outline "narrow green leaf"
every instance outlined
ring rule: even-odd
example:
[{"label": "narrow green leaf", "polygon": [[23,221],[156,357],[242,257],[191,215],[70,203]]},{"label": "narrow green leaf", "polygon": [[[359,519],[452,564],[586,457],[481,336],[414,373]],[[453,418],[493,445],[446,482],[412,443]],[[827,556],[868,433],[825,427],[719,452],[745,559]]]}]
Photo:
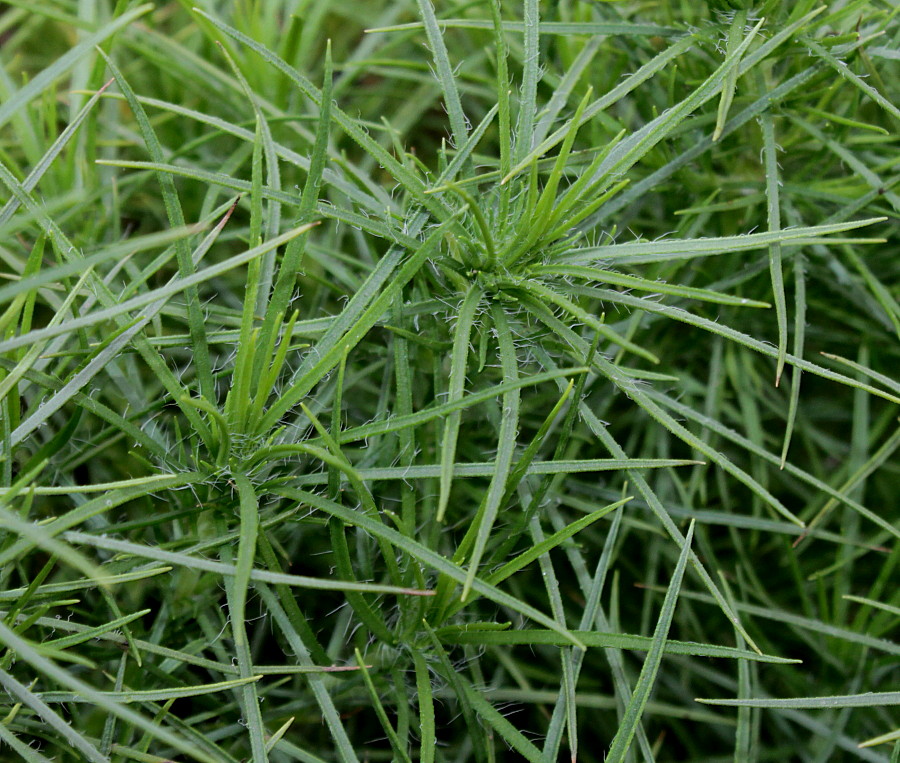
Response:
[{"label": "narrow green leaf", "polygon": [[[0,668],[0,683],[9,695],[34,711],[41,720],[51,729],[56,732],[70,745],[92,763],[109,763],[109,758],[101,754],[99,750],[79,732],[73,728],[46,704],[41,698],[19,682],[5,671]],[[0,637],[7,626],[0,624]],[[0,723],[4,728],[6,724]]]},{"label": "narrow green leaf", "polygon": [[[519,424],[519,394],[516,388],[503,396],[497,452],[494,470],[484,501],[483,510],[479,510],[478,524],[473,547],[469,560],[469,569],[460,600],[466,602],[484,553],[505,494],[514,455]],[[503,307],[495,303],[492,307],[493,322],[496,333],[504,382],[513,384],[518,378],[518,361],[511,332]]]},{"label": "narrow green leaf", "polygon": [[495,572],[486,577],[485,581],[492,585],[496,585],[540,557],[614,510],[623,506],[632,499],[629,497],[603,507],[573,522],[508,562]]},{"label": "narrow green leaf", "polygon": [[424,265],[438,247],[450,221],[436,228],[409,258],[401,266],[402,251],[394,247],[380,261],[367,280],[353,296],[342,313],[335,319],[293,375],[286,389],[264,416],[260,428],[270,430],[280,418],[301,401],[325,375],[339,363],[342,357],[354,347],[388,310],[394,298]]},{"label": "narrow green leaf", "polygon": [[826,709],[848,707],[882,707],[900,705],[900,692],[872,692],[861,694],[837,696],[777,699],[695,699],[696,702],[725,706],[741,706],[775,708],[808,709]]},{"label": "narrow green leaf", "polygon": [[[575,22],[541,21],[540,26],[540,34],[570,36],[574,35],[597,36],[647,36],[678,37],[684,34],[683,30],[673,27],[642,23],[581,21]],[[478,19],[453,18],[440,20],[439,25],[444,28],[481,29],[486,30],[493,28],[491,22]],[[410,22],[410,23],[371,28],[364,31],[371,34],[404,31],[424,28],[424,22]],[[520,32],[525,31],[527,22],[506,20],[501,22],[503,31]]]},{"label": "narrow green leaf", "polygon": [[[163,702],[174,699],[200,696],[227,690],[261,680],[262,675],[237,679],[208,684],[202,684],[175,688],[155,690],[127,690],[119,692],[97,692],[110,699],[124,703]],[[37,695],[44,701],[50,703],[88,702],[88,699],[76,693],[68,692],[44,692]]]},{"label": "narrow green leaf", "polygon": [[[175,566],[198,569],[229,576],[238,575],[236,565],[217,562],[200,557],[100,536],[94,536],[79,532],[69,531],[64,534],[64,538],[71,542],[95,547],[148,559],[169,563]],[[431,595],[431,592],[385,585],[316,578],[279,573],[253,568],[249,576],[250,580],[321,590],[345,591],[350,590],[372,593],[385,593],[403,595]]]},{"label": "narrow green leaf", "polygon": [[[762,114],[761,119],[764,158],[766,177],[766,191],[769,232],[777,232],[781,230],[780,188],[781,184],[773,117],[769,114]],[[775,380],[775,387],[779,386],[786,359],[788,335],[787,326],[787,310],[783,280],[781,242],[775,241],[769,245],[769,266],[778,327],[778,353]]]},{"label": "narrow green leaf", "polygon": [[296,717],[292,716],[273,734],[266,740],[266,753],[270,753],[284,736],[293,724]]},{"label": "narrow green leaf", "polygon": [[[457,312],[450,366],[447,400],[448,404],[456,403],[463,397],[465,386],[471,332],[477,310],[484,294],[479,285],[472,285],[467,291]],[[456,446],[461,420],[461,412],[455,409],[445,418],[441,449],[441,469],[439,498],[436,518],[439,522],[443,520],[449,500],[456,452]],[[504,379],[506,383],[516,380]]]},{"label": "narrow green leaf", "polygon": [[77,394],[88,394],[91,390],[85,391],[92,379],[107,367],[147,324],[150,320],[146,317],[138,320],[131,326],[119,332],[79,371],[74,375],[11,433],[11,442],[16,444],[24,440],[53,416]]},{"label": "narrow green leaf", "polygon": [[[321,108],[316,133],[316,137],[309,163],[307,175],[300,201],[299,218],[302,223],[309,222],[317,207],[319,193],[327,158],[333,100],[333,73],[329,42],[326,52]],[[271,297],[265,312],[265,317],[261,331],[261,346],[265,346],[274,330],[277,317],[287,314],[297,275],[301,268],[307,238],[303,236],[290,241],[280,265]],[[255,364],[255,376],[259,375],[259,368],[264,359],[261,354]]]},{"label": "narrow green leaf", "polygon": [[[373,519],[309,492],[286,487],[279,487],[274,492],[342,519],[345,523],[355,525],[364,529],[373,535],[384,539],[393,546],[404,551],[427,566],[459,583],[465,583],[467,575],[459,566],[432,550]],[[520,613],[559,634],[573,645],[583,647],[581,641],[567,630],[559,626],[555,621],[529,605],[524,603],[476,577],[472,583],[472,590],[490,600]]]},{"label": "narrow green leaf", "polygon": [[[693,47],[696,42],[689,36],[685,36],[667,48],[590,105],[581,116],[582,122],[587,122],[620,100],[667,66],[672,60]],[[500,181],[505,184],[511,178],[529,166],[536,160],[564,139],[570,128],[570,124],[565,124],[527,154],[516,162],[512,169]]]},{"label": "narrow green leaf", "polygon": [[[201,311],[199,293],[194,284],[185,287],[187,304],[189,332],[192,340],[193,357],[201,395],[210,400],[215,399],[215,391],[208,345],[205,334],[205,322]],[[142,106],[120,71],[104,52],[100,51],[136,118],[144,143],[154,162],[162,162],[164,158],[162,146]],[[172,227],[182,227],[186,222],[173,177],[166,173],[158,173],[157,178],[160,185],[167,216]],[[183,280],[195,274],[195,268],[189,247],[184,239],[174,241],[180,276]]]},{"label": "narrow green leaf", "polygon": [[[689,420],[695,421],[708,429],[737,444],[748,451],[772,463],[781,465],[780,457],[765,450],[749,439],[709,417],[664,395],[650,391],[649,395],[662,404]],[[900,530],[884,519],[856,501],[845,493],[788,462],[784,467],[785,472],[827,494],[830,498],[851,508],[895,537],[900,538]],[[899,430],[887,442],[887,447],[878,455],[882,457],[898,444]]]},{"label": "narrow green leaf", "polygon": [[837,355],[822,352],[822,356],[838,363],[844,365],[860,374],[872,379],[876,381],[900,395],[900,382],[884,374],[879,373],[859,363]]},{"label": "narrow green leaf", "polygon": [[0,342],[0,352],[7,352],[12,349],[33,344],[34,342],[64,334],[126,314],[135,309],[166,300],[190,287],[207,281],[244,264],[270,250],[282,245],[313,227],[314,223],[289,231],[260,245],[201,270],[186,278],[175,278],[168,285],[149,291],[120,303],[92,312],[87,315],[69,320],[60,326],[34,330],[20,336]]},{"label": "narrow green leaf", "polygon": [[[806,320],[806,282],[805,261],[803,255],[798,253],[793,256],[793,267],[795,290],[795,314],[793,355],[798,358],[803,356],[805,342]],[[802,376],[802,370],[792,365],[790,381],[790,400],[781,455],[780,469],[785,468],[799,408],[799,398]]]},{"label": "narrow green leaf", "polygon": [[[596,289],[593,295],[617,303],[624,304],[703,328],[770,357],[777,358],[778,350],[766,343],[722,324],[695,315],[675,306],[663,305],[618,292],[608,290]],[[786,361],[793,366],[816,375],[869,393],[895,403],[900,403],[900,397],[847,376],[835,372],[788,353]],[[880,381],[888,379],[882,375],[877,376],[870,371],[867,375]],[[853,361],[842,361],[853,367]],[[890,382],[889,386],[900,386],[895,382]]]},{"label": "narrow green leaf", "polygon": [[[239,541],[233,583],[233,605],[230,612],[232,622],[241,623],[241,630],[246,619],[245,606],[253,570],[259,525],[259,511],[258,500],[250,480],[244,474],[234,473],[232,476],[238,492],[240,511],[240,520]],[[238,632],[234,638],[240,643]]]},{"label": "narrow green leaf", "polygon": [[620,763],[625,760],[633,737],[653,688],[665,648],[676,604],[689,554],[694,528],[693,520],[685,536],[685,543],[682,549],[665,597],[652,641],[633,694],[606,759],[611,763]]},{"label": "narrow green leaf", "polygon": [[[490,0],[489,4],[496,62],[496,91],[499,116],[499,177],[506,177],[510,170],[513,159],[513,135],[511,123],[510,86],[509,67],[508,60],[509,52],[504,33],[499,0]],[[507,186],[500,189],[500,201],[498,217],[501,221],[506,219],[509,211],[510,190]],[[501,224],[501,236],[503,232],[503,225]]]},{"label": "narrow green leaf", "polygon": [[103,569],[66,543],[57,539],[41,524],[27,521],[21,518],[14,512],[0,506],[0,521],[4,530],[19,536],[22,540],[20,544],[26,543],[30,547],[37,547],[42,549],[83,574],[95,585],[106,585],[107,577]]},{"label": "narrow green leaf", "polygon": [[[258,500],[252,485],[245,475],[236,472],[232,476],[238,491],[240,519],[237,557],[233,575],[227,576],[224,582],[234,651],[240,677],[244,679],[251,679],[256,675],[247,632],[245,609],[258,531]],[[247,682],[238,687],[236,693],[239,698],[253,763],[268,763],[265,740],[267,735],[264,723],[255,682]],[[231,566],[235,556],[231,544],[222,544],[219,548],[219,555],[224,565]],[[227,530],[224,517],[216,517],[215,524],[217,531],[221,534]]]},{"label": "narrow green leaf", "polygon": [[103,634],[127,625],[132,622],[139,619],[153,610],[145,609],[134,613],[120,617],[95,628],[91,628],[72,635],[49,640],[41,642],[55,649],[65,649],[78,644],[97,638]]},{"label": "narrow green leaf", "polygon": [[532,144],[537,108],[537,86],[540,74],[539,41],[540,9],[539,0],[524,0],[523,9],[524,14],[523,27],[524,42],[523,63],[523,78],[516,132],[515,156],[520,163],[533,148]]},{"label": "narrow green leaf", "polygon": [[579,266],[575,265],[567,266],[548,265],[534,268],[532,272],[554,276],[570,276],[581,279],[620,286],[630,289],[653,293],[665,294],[721,304],[762,308],[771,307],[768,303],[730,295],[707,289],[685,286],[642,278],[599,268]]},{"label": "narrow green leaf", "polygon": [[842,598],[879,609],[894,615],[900,616],[900,607],[889,605],[881,602],[866,598],[852,595],[844,595]]},{"label": "narrow green leaf", "polygon": [[892,742],[895,742],[895,748],[891,759],[891,763],[895,763],[898,758],[898,751],[900,751],[900,728],[890,732],[867,740],[859,744],[859,748],[866,748]]},{"label": "narrow green leaf", "polygon": [[23,742],[9,729],[5,723],[0,723],[0,741],[4,742],[27,763],[53,763],[49,759],[42,755],[36,750]]},{"label": "narrow green leaf", "polygon": [[[340,760],[344,763],[359,763],[338,712],[320,675],[310,673],[306,678],[320,709],[325,723],[335,742]],[[294,629],[278,599],[264,584],[260,584],[257,589],[275,623],[285,638],[290,648],[301,664],[311,665],[310,656],[300,637]]]},{"label": "narrow green leaf", "polygon": [[531,763],[544,763],[544,759],[540,750],[536,747],[505,717],[467,681],[461,679],[468,699],[474,711],[514,750]]},{"label": "narrow green leaf", "polygon": [[623,173],[637,162],[681,124],[694,111],[721,91],[731,72],[737,69],[744,54],[750,46],[763,23],[762,18],[748,33],[744,39],[732,52],[727,55],[718,69],[691,94],[627,137],[612,150],[606,160],[596,171],[593,180],[605,177],[610,177]]},{"label": "narrow green leaf", "polygon": [[[672,459],[592,459],[584,460],[537,461],[523,467],[521,474],[512,471],[508,485],[513,486],[525,475],[551,475],[617,471],[627,468],[643,469],[652,468],[667,468],[703,464],[699,461]],[[439,478],[442,472],[441,464],[418,464],[409,466],[364,468],[354,470],[356,475],[363,481],[405,480]],[[454,478],[477,477],[491,477],[495,472],[495,462],[469,463],[455,463],[452,474]],[[326,473],[299,475],[291,484],[296,485],[307,485],[326,484],[328,480]],[[41,494],[38,487],[35,494]]]},{"label": "narrow green leaf", "polygon": [[[424,183],[367,133],[365,129],[338,107],[332,106],[332,112],[335,122],[376,161],[389,170],[411,195],[440,220],[446,220],[451,214],[438,199],[425,193]],[[309,80],[267,48],[241,32],[198,9],[197,13],[207,19],[218,28],[234,39],[257,53],[261,58],[288,77],[298,88],[300,92],[314,102],[317,106],[322,107],[322,93]]]},{"label": "narrow green leaf", "polygon": [[95,50],[97,46],[137,19],[153,10],[154,6],[148,3],[136,7],[105,24],[96,32],[83,38],[52,64],[30,79],[28,83],[0,105],[0,126],[4,125],[19,112],[28,103],[52,86],[54,82],[69,71],[88,53]]},{"label": "narrow green leaf", "polygon": [[419,758],[422,763],[434,763],[435,755],[435,749],[437,745],[435,723],[435,716],[431,678],[427,663],[420,652],[414,651],[412,655],[416,674],[416,684],[419,713],[420,749]]},{"label": "narrow green leaf", "polygon": [[823,60],[843,78],[847,80],[894,118],[900,121],[900,109],[887,98],[866,82],[858,75],[852,71],[846,63],[840,60],[814,40],[804,36],[803,43],[812,53]]},{"label": "narrow green leaf", "polygon": [[[715,129],[712,138],[714,142],[718,141],[722,134],[733,99],[739,73],[738,69],[733,69],[729,74],[724,82],[720,98]],[[747,11],[739,10],[734,13],[729,29],[726,46],[726,55],[734,52],[740,42],[742,33],[747,20]]]},{"label": "narrow green leaf", "polygon": [[460,671],[452,664],[446,651],[436,634],[427,621],[423,619],[422,624],[431,643],[433,651],[437,657],[435,668],[436,672],[449,686],[456,698],[466,727],[473,741],[475,760],[479,763],[484,763],[492,758],[492,748],[491,739],[478,722],[473,711],[471,700]]},{"label": "narrow green leaf", "polygon": [[609,341],[653,363],[658,363],[659,359],[651,352],[622,336],[589,313],[571,300],[552,289],[536,281],[517,282],[513,285],[531,293],[543,302],[553,304],[563,309],[573,317],[589,326]]},{"label": "narrow green leaf", "polygon": [[[161,741],[204,763],[220,763],[218,761],[164,726],[154,723],[115,700],[111,699],[36,652],[26,641],[0,622],[0,642],[16,651],[18,657],[44,676],[82,696],[88,701],[108,711],[122,720],[148,732]],[[92,752],[87,760],[108,763],[108,759]],[[0,674],[0,679],[7,680],[4,674]],[[87,746],[85,750],[94,748]]]},{"label": "narrow green leaf", "polygon": [[[347,601],[361,621],[369,630],[372,636],[388,644],[394,644],[396,640],[384,621],[380,613],[371,607],[365,599],[357,592],[348,590],[345,594]],[[344,523],[337,519],[333,518],[329,521],[329,526],[331,538],[331,549],[334,557],[336,571],[343,579],[351,581],[355,580],[350,557],[350,553],[345,534]]]},{"label": "narrow green leaf", "polygon": [[405,763],[412,763],[405,746],[399,738],[395,729],[389,719],[361,654],[357,648],[355,652],[356,660],[372,702],[375,712],[397,758]]},{"label": "narrow green leaf", "polygon": [[881,222],[886,218],[871,218],[863,220],[808,227],[789,228],[776,231],[718,238],[702,238],[690,240],[667,239],[653,242],[632,242],[579,249],[563,257],[562,261],[568,264],[590,264],[594,262],[614,263],[620,259],[627,266],[726,254],[766,248],[776,243],[788,242],[794,245],[803,245],[828,235],[855,229]]},{"label": "narrow green leaf", "polygon": [[449,55],[430,0],[418,0],[418,6],[420,11],[435,65],[435,73],[442,90],[455,146],[461,147],[465,144],[468,132],[467,121],[461,103]]},{"label": "narrow green leaf", "polygon": [[[398,431],[403,428],[416,426],[445,416],[453,411],[460,410],[491,400],[505,393],[512,386],[503,383],[472,393],[452,403],[445,403],[405,416],[394,416],[378,422],[344,430],[341,434],[340,443],[357,441],[375,435]],[[520,388],[537,385],[559,378],[587,373],[587,368],[566,368],[520,378],[516,385]],[[465,464],[456,468],[466,468]]]}]

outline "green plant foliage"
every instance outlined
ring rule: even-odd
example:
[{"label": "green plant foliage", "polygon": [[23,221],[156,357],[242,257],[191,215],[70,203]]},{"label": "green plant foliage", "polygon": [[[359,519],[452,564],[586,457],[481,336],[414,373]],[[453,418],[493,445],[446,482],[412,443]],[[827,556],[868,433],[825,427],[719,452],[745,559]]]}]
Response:
[{"label": "green plant foliage", "polygon": [[756,4],[745,0],[708,0],[707,5],[711,8],[718,11],[743,11],[752,9],[752,7]]},{"label": "green plant foliage", "polygon": [[900,485],[900,268],[898,264],[900,15],[893,2],[584,2],[253,0],[140,4],[126,0],[15,0],[0,8],[0,687],[0,759],[66,763],[297,761],[642,761],[898,761]]}]

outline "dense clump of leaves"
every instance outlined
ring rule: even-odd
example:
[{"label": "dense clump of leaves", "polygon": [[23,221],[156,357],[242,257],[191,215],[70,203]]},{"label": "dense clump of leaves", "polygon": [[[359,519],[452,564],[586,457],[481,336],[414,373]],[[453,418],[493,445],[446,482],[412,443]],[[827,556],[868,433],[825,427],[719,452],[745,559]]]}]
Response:
[{"label": "dense clump of leaves", "polygon": [[426,0],[259,2],[152,5],[55,1],[8,4],[0,16],[4,38],[0,146],[4,275],[0,324],[0,750],[28,761],[283,761],[644,760],[898,760],[898,516],[896,509],[900,339],[897,237],[898,13],[888,2],[524,3],[431,4]]}]

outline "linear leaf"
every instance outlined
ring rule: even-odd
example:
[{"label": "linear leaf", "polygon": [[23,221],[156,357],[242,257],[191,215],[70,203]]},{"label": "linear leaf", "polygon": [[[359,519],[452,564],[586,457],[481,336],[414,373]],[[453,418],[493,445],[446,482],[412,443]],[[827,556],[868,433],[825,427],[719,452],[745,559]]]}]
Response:
[{"label": "linear leaf", "polygon": [[762,699],[695,699],[696,702],[726,706],[741,706],[775,708],[810,709],[826,709],[848,707],[880,707],[900,705],[900,692],[871,692],[862,694],[838,696],[795,698],[776,699],[772,698]]},{"label": "linear leaf", "polygon": [[685,536],[685,543],[682,549],[665,597],[660,615],[650,647],[633,694],[607,756],[607,761],[618,763],[625,760],[632,740],[650,695],[654,687],[661,660],[664,653],[669,631],[689,554],[694,528],[693,520]]},{"label": "linear leaf", "polygon": [[613,263],[620,260],[627,265],[632,265],[726,254],[765,248],[777,243],[789,242],[794,245],[802,245],[815,241],[824,236],[855,229],[881,222],[886,218],[871,218],[863,220],[816,226],[783,229],[775,231],[717,238],[704,238],[689,240],[667,239],[651,242],[633,242],[574,250],[563,257],[562,261],[568,264],[591,263],[598,261]]},{"label": "linear leaf", "polygon": [[[121,719],[149,733],[156,738],[166,743],[204,763],[219,763],[215,759],[168,729],[149,720],[115,700],[111,699],[39,654],[23,639],[7,627],[4,623],[0,622],[0,641],[8,647],[15,650],[19,658],[43,675],[57,683],[84,697],[88,701],[106,710]],[[99,755],[87,759],[101,763],[108,763],[108,759]]]},{"label": "linear leaf", "polygon": [[85,54],[95,50],[96,46],[153,9],[153,5],[148,3],[134,8],[108,23],[96,32],[83,38],[63,55],[36,75],[24,86],[0,105],[0,126],[4,125],[25,105],[52,86],[55,81],[72,69]]},{"label": "linear leaf", "polygon": [[[519,391],[514,388],[503,397],[496,459],[492,476],[482,507],[475,520],[478,524],[473,547],[468,561],[469,569],[461,596],[462,602],[467,599],[499,511],[511,470],[519,424]],[[497,334],[500,358],[504,382],[513,384],[518,378],[518,361],[508,321],[502,307],[494,304],[492,312],[494,327]]]},{"label": "linear leaf", "polygon": [[[463,396],[465,385],[469,353],[469,345],[472,328],[478,306],[484,296],[480,286],[472,285],[466,293],[457,312],[453,343],[450,359],[450,373],[448,387],[447,401],[450,405],[460,400]],[[449,501],[452,477],[456,453],[456,446],[461,420],[461,412],[455,409],[446,418],[442,434],[440,489],[437,512],[437,520],[442,521]],[[515,379],[504,379],[505,383],[515,382]]]},{"label": "linear leaf", "polygon": [[[345,523],[358,526],[375,536],[382,538],[395,547],[404,551],[414,558],[459,583],[465,583],[467,575],[459,566],[432,550],[371,518],[314,494],[290,488],[280,488],[275,492],[342,519]],[[472,583],[472,590],[494,602],[518,612],[559,634],[573,645],[583,647],[579,639],[569,631],[559,626],[555,621],[529,605],[522,602],[476,577]]]},{"label": "linear leaf", "polygon": [[[200,696],[230,689],[260,680],[262,676],[249,677],[214,683],[176,688],[156,690],[128,690],[117,692],[97,692],[110,699],[124,703],[156,702],[174,699]],[[44,701],[50,703],[85,702],[90,700],[76,693],[68,692],[44,692],[37,695]]]}]

